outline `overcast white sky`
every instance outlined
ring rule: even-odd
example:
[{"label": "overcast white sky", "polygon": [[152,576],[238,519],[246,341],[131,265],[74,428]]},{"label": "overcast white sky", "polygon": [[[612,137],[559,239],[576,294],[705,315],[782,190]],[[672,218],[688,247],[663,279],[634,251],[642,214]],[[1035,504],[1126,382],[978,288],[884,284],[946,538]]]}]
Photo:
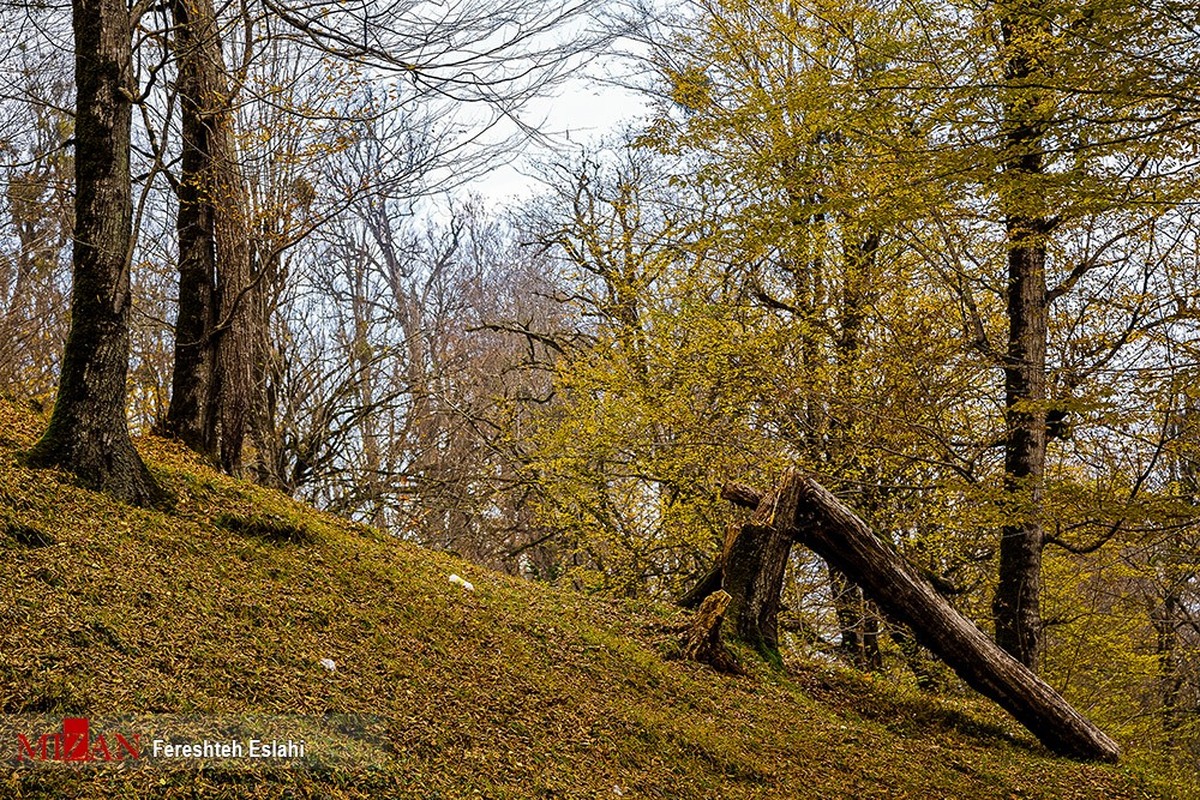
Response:
[{"label": "overcast white sky", "polygon": [[[635,124],[649,113],[645,98],[630,91],[603,84],[582,74],[576,78],[566,81],[552,96],[531,103],[523,117],[530,123],[545,122],[539,127],[545,131],[560,133],[553,138],[564,146],[574,149],[595,144],[600,140],[615,135],[625,128]],[[511,164],[498,167],[466,187],[467,191],[506,205],[535,191],[537,186],[536,180],[529,176],[528,163],[549,155],[546,148],[531,142]]]}]

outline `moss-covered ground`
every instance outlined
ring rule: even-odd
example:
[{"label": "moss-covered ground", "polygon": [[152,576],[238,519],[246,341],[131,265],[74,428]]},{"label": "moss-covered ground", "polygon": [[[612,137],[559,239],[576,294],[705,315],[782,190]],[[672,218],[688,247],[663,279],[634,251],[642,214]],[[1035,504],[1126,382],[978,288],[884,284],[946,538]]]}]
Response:
[{"label": "moss-covered ground", "polygon": [[[782,673],[753,662],[748,677],[727,677],[674,657],[682,613],[672,608],[607,602],[489,572],[300,505],[280,494],[220,475],[174,444],[151,438],[137,443],[154,474],[177,498],[170,512],[134,509],[75,486],[67,475],[21,468],[17,456],[40,431],[41,418],[0,402],[0,710],[10,730],[0,737],[0,797],[412,798],[1127,798],[1187,795],[1190,789],[1125,766],[1088,765],[1053,758],[1002,713],[982,700],[929,696],[824,663],[790,663]],[[320,729],[348,716],[369,728],[358,754],[342,740],[311,741],[306,759],[252,764],[244,760],[138,760],[103,765],[19,762],[15,728],[60,724],[63,717],[121,720],[125,734],[188,725],[200,735],[233,719],[252,731],[255,725]],[[447,580],[452,573],[471,581],[474,592]]]}]

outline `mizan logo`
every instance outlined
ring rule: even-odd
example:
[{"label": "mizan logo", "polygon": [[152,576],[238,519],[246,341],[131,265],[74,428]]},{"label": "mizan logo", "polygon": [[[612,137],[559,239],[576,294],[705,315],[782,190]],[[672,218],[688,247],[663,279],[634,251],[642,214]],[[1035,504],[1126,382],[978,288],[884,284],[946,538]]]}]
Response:
[{"label": "mizan logo", "polygon": [[129,737],[119,733],[106,737],[103,733],[91,737],[89,718],[64,718],[61,732],[45,733],[31,740],[23,734],[17,734],[17,761],[54,761],[69,762],[124,761],[128,759],[139,759],[141,755],[140,735],[136,734]]}]

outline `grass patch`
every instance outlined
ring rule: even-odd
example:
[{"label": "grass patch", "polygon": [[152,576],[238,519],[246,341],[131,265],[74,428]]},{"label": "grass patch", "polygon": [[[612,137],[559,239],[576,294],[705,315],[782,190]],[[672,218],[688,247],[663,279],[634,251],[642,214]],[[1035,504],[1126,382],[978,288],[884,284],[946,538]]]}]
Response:
[{"label": "grass patch", "polygon": [[51,546],[57,543],[56,539],[48,533],[32,526],[13,521],[9,521],[4,524],[4,534],[9,540],[17,545],[28,548],[38,548]]},{"label": "grass patch", "polygon": [[[779,672],[739,650],[752,675],[734,678],[677,658],[677,639],[686,615],[658,605],[605,602],[491,572],[313,510],[272,491],[220,475],[175,444],[147,438],[138,447],[159,478],[179,499],[170,513],[133,508],[22,466],[0,445],[0,518],[52,536],[57,545],[29,546],[3,527],[4,558],[0,559],[0,710],[20,722],[34,715],[103,717],[184,716],[198,720],[289,715],[305,721],[355,715],[376,718],[385,734],[372,762],[339,762],[326,752],[293,769],[149,764],[129,769],[11,767],[0,772],[0,796],[18,798],[561,798],[1140,798],[1194,793],[1195,775],[1162,777],[1111,766],[1080,764],[1053,758],[990,705],[976,699],[931,697],[823,664],[790,662]],[[25,446],[35,433],[26,413],[0,401],[0,425]],[[448,581],[450,573],[465,577],[474,592]]]},{"label": "grass patch", "polygon": [[303,524],[278,514],[277,513],[220,513],[212,520],[216,526],[243,536],[277,545],[287,544],[304,545],[313,544],[316,540],[316,535]]}]

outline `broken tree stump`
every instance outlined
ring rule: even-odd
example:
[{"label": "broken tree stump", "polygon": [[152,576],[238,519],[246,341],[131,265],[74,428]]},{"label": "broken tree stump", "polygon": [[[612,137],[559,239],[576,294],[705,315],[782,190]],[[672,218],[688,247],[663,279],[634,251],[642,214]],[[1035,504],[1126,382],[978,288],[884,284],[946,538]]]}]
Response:
[{"label": "broken tree stump", "polygon": [[[830,583],[834,593],[834,603],[841,628],[841,648],[859,669],[879,669],[881,665],[877,642],[879,621],[862,601],[861,588],[843,575],[835,568],[830,568]],[[765,500],[774,503],[776,498],[787,497],[783,493],[765,496],[754,488],[743,483],[731,482],[722,487],[721,497],[733,504],[745,508],[758,509]],[[723,577],[721,570],[723,561],[718,559],[717,566],[679,602],[687,607],[688,602],[698,603],[693,594],[703,592],[714,579],[719,583]],[[779,517],[781,525],[770,533],[777,538],[774,547],[781,548],[780,540],[791,540],[791,535],[784,533],[791,524],[786,511]],[[763,654],[777,653],[777,610],[768,617],[770,623],[771,649]],[[782,562],[768,560],[764,563],[786,565],[788,550],[782,548]],[[750,629],[750,640],[757,642],[754,629]],[[778,585],[782,586],[782,574]],[[740,595],[735,591],[735,599]]]},{"label": "broken tree stump", "polygon": [[684,657],[694,661],[708,664],[721,673],[743,675],[745,671],[723,644],[720,633],[720,628],[731,599],[727,592],[718,590],[704,599],[696,613],[692,624],[685,637],[683,648]]},{"label": "broken tree stump", "polygon": [[731,598],[728,614],[732,627],[732,635],[751,646],[768,661],[777,665],[781,664],[778,648],[778,616],[781,604],[781,592],[792,541],[788,523],[777,524],[777,520],[791,520],[795,513],[795,494],[783,490],[763,496],[750,487],[730,483],[722,490],[722,496],[738,505],[756,509],[751,519],[743,525],[732,524],[727,530],[724,545],[712,569],[678,601],[682,607],[694,608],[713,593],[723,589]]},{"label": "broken tree stump", "polygon": [[785,487],[796,493],[797,502],[791,535],[856,581],[881,609],[910,627],[919,641],[943,660],[970,686],[1001,705],[1052,751],[1065,756],[1085,760],[1118,761],[1120,750],[1115,742],[1074,709],[1052,687],[1001,648],[947,602],[903,558],[876,536],[862,520],[815,480],[795,472]]},{"label": "broken tree stump", "polygon": [[723,588],[732,597],[728,613],[735,637],[750,645],[767,660],[777,666],[783,666],[778,649],[778,616],[784,579],[791,548],[790,522],[795,516],[798,496],[789,482],[776,491],[762,497],[752,517],[727,543],[724,564]]}]

